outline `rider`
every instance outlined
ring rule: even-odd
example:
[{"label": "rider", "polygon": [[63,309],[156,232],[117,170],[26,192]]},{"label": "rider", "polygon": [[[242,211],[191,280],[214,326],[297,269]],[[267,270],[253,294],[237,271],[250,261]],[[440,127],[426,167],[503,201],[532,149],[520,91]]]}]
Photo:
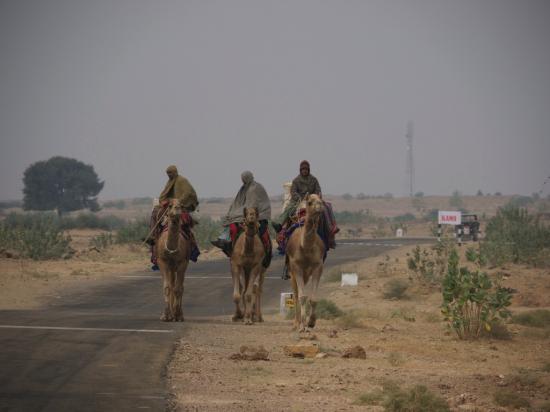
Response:
[{"label": "rider", "polygon": [[259,235],[266,250],[266,257],[263,263],[265,267],[269,266],[271,258],[271,242],[268,231],[268,221],[271,217],[271,205],[269,197],[263,185],[254,180],[253,172],[245,171],[241,175],[242,185],[239,190],[228,211],[222,221],[224,228],[218,239],[210,242],[215,246],[221,248],[224,253],[229,257],[231,255],[233,243],[236,239],[239,229],[239,225],[243,222],[244,216],[243,217],[244,208],[250,207],[254,207],[258,208],[259,216]]},{"label": "rider", "polygon": [[[176,166],[170,165],[166,170],[168,180],[164,188],[159,197],[159,204],[153,208],[150,221],[150,235],[146,242],[153,246],[161,231],[159,221],[172,199],[179,199],[181,205],[185,215],[188,216],[184,220],[186,232],[190,237],[192,245],[191,260],[196,261],[199,254],[200,253],[194,237],[190,229],[192,225],[192,219],[189,213],[195,211],[199,203],[196,192],[188,180],[183,176],[179,175]],[[151,260],[153,264],[152,270],[158,270],[154,247],[152,247],[152,252]]]},{"label": "rider", "polygon": [[300,201],[308,194],[316,194],[322,197],[321,188],[316,177],[310,174],[310,165],[307,160],[303,160],[300,164],[300,174],[292,181],[291,192],[291,199],[287,206],[282,213],[279,219],[281,223],[277,223],[273,222],[272,225],[277,232],[280,232],[283,227],[287,228],[290,217],[294,215]]}]

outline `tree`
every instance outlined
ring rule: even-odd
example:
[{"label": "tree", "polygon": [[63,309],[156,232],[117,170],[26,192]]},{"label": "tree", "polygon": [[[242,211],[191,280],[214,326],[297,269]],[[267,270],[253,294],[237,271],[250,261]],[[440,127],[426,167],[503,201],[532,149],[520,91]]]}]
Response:
[{"label": "tree", "polygon": [[45,161],[40,161],[32,164],[25,170],[23,179],[24,187],[23,209],[28,210],[50,210],[57,209],[58,214],[61,215],[66,212],[87,208],[94,212],[100,209],[96,197],[103,187],[105,182],[100,181],[92,166],[71,158],[57,156]]}]

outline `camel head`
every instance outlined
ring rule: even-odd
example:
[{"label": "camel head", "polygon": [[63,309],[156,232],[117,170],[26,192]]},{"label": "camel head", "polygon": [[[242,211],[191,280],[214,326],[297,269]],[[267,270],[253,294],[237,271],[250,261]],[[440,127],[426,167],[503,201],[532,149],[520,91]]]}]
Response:
[{"label": "camel head", "polygon": [[308,194],[305,199],[306,204],[306,208],[308,215],[318,215],[323,211],[324,207],[323,203],[321,199],[318,195],[314,194]]},{"label": "camel head", "polygon": [[176,221],[179,220],[182,210],[181,202],[177,199],[171,199],[169,206],[168,216],[172,221]]},{"label": "camel head", "polygon": [[259,228],[259,212],[257,207],[251,208],[249,208],[245,207],[243,211],[244,221],[245,226],[256,229]]}]

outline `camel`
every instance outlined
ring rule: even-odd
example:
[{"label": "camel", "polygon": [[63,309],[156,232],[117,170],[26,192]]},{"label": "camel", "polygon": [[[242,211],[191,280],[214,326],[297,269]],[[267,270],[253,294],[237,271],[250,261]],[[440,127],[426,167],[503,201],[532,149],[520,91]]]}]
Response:
[{"label": "camel", "polygon": [[191,250],[191,244],[189,240],[185,238],[181,232],[181,218],[182,208],[180,203],[177,199],[173,199],[169,205],[169,209],[167,214],[168,226],[160,235],[156,243],[158,262],[163,278],[163,287],[165,306],[164,311],[160,318],[163,321],[184,321],[182,305],[182,299],[184,288],[184,276],[189,262]]},{"label": "camel", "polygon": [[[315,308],[317,303],[316,296],[319,283],[323,268],[323,259],[325,251],[325,246],[317,231],[324,207],[322,200],[318,195],[310,194],[305,197],[305,208],[306,212],[304,224],[294,230],[287,242],[286,249],[286,263],[291,279],[294,293],[295,311],[294,328],[301,332],[307,331],[315,326],[316,321]],[[311,296],[307,295],[305,289],[311,279]],[[310,314],[307,315],[308,305]]]},{"label": "camel", "polygon": [[[230,262],[234,289],[233,294],[233,300],[235,304],[235,312],[232,318],[234,322],[244,318],[245,324],[250,325],[255,321],[263,322],[263,318],[261,312],[261,298],[264,279],[266,269],[262,266],[262,262],[265,252],[264,247],[258,233],[259,229],[258,217],[259,213],[257,208],[244,208],[244,224],[245,230],[243,234],[238,237],[233,248]],[[241,308],[241,299],[243,304],[244,314]]]}]

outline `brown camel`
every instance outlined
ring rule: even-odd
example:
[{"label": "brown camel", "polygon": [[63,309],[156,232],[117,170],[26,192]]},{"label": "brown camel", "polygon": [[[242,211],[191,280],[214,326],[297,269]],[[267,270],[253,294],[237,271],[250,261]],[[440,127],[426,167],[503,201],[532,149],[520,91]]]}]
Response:
[{"label": "brown camel", "polygon": [[[302,332],[314,327],[316,322],[315,309],[317,303],[316,296],[319,283],[323,268],[323,259],[325,251],[325,246],[317,231],[324,207],[322,200],[318,195],[310,194],[305,197],[305,206],[306,212],[304,225],[294,230],[287,242],[286,251],[286,263],[292,282],[294,292],[295,312],[294,328]],[[308,298],[305,288],[311,278],[311,294]],[[309,315],[306,314],[309,308]]]},{"label": "brown camel", "polygon": [[189,240],[184,237],[181,231],[181,218],[182,208],[179,200],[173,199],[170,204],[169,209],[167,214],[168,226],[160,235],[156,243],[158,262],[163,278],[164,298],[166,306],[160,319],[164,321],[183,321],[182,299],[184,287],[184,277],[189,261],[191,249],[191,244]]},{"label": "brown camel", "polygon": [[[233,300],[235,303],[235,313],[232,319],[236,321],[244,318],[245,324],[252,324],[254,320],[259,322],[263,322],[261,311],[261,297],[265,273],[265,269],[262,265],[262,261],[265,253],[265,249],[259,236],[259,224],[258,219],[259,213],[257,208],[244,208],[244,222],[245,230],[243,234],[237,238],[231,256],[231,269],[234,289],[233,294]],[[241,299],[243,304],[244,314],[240,306]]]}]

